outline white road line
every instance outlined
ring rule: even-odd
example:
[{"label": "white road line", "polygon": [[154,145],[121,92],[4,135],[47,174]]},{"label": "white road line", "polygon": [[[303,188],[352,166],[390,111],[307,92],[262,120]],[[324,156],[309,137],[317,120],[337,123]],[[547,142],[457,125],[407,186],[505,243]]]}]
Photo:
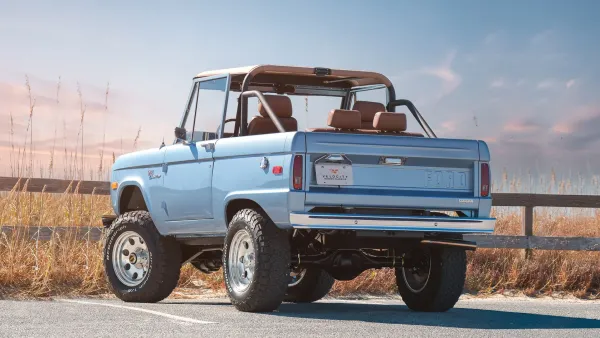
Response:
[{"label": "white road line", "polygon": [[171,319],[188,323],[201,324],[216,324],[216,322],[204,321],[186,317],[178,316],[166,313],[135,307],[126,306],[122,305],[105,303],[86,301],[66,299],[61,299],[57,301],[72,303],[82,304],[89,305],[96,305],[117,308],[136,311],[147,313]]}]

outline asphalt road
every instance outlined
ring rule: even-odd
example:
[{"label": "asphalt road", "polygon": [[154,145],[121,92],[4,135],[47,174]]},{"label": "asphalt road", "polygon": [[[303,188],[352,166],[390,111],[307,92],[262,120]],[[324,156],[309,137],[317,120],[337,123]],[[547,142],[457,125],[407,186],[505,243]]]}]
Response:
[{"label": "asphalt road", "polygon": [[277,312],[266,314],[254,314],[237,312],[225,298],[193,300],[169,300],[156,304],[132,304],[114,300],[82,299],[59,299],[51,301],[0,301],[0,337],[147,337],[226,337],[320,337],[327,336],[350,337],[388,337],[409,336],[414,337],[467,336],[512,337],[516,336],[545,337],[600,337],[600,301],[554,300],[519,298],[467,299],[459,301],[457,307],[445,313],[418,313],[410,311],[399,299],[337,300],[327,300],[307,305],[283,304]]}]

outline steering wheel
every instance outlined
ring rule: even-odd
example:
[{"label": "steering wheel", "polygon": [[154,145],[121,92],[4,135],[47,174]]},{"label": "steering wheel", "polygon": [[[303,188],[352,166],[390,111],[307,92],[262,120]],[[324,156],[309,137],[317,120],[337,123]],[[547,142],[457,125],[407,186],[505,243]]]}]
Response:
[{"label": "steering wheel", "polygon": [[[225,120],[222,126],[223,126],[223,134],[225,133],[224,131],[224,127],[227,123],[231,122],[235,122],[236,120],[236,118],[230,118]],[[218,135],[218,131],[222,128],[221,127],[220,125],[217,129],[217,133]]]}]

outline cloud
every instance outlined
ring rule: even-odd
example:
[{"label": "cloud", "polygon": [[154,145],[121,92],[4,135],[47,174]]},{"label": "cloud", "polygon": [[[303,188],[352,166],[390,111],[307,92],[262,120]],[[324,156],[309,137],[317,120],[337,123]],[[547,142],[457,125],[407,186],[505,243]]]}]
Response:
[{"label": "cloud", "polygon": [[597,131],[600,130],[600,107],[590,106],[577,108],[577,111],[570,115],[568,119],[555,123],[552,129],[555,135],[560,136],[566,148],[570,150],[581,149],[586,149],[600,140],[600,133]]},{"label": "cloud", "polygon": [[507,122],[502,129],[507,132],[520,133],[530,133],[538,130],[542,127],[536,122],[531,120],[515,120]]},{"label": "cloud", "polygon": [[556,37],[556,33],[552,30],[546,30],[536,34],[532,37],[530,41],[532,45],[546,45],[551,43],[555,41]]},{"label": "cloud", "polygon": [[552,131],[553,131],[558,134],[568,134],[572,133],[573,129],[572,128],[568,123],[561,122],[556,124],[552,127]]},{"label": "cloud", "polygon": [[575,79],[572,79],[568,80],[565,84],[566,88],[568,89],[572,87],[574,84],[575,86],[576,81]]},{"label": "cloud", "polygon": [[548,79],[541,81],[537,84],[536,88],[541,90],[550,89],[556,88],[558,83],[559,82],[554,79]]},{"label": "cloud", "polygon": [[448,95],[454,91],[461,85],[462,79],[460,75],[456,71],[452,69],[452,64],[455,59],[456,55],[456,50],[452,50],[446,57],[442,64],[438,66],[425,68],[422,72],[429,75],[436,77],[442,81],[442,91],[439,98],[441,98]]},{"label": "cloud", "polygon": [[451,132],[455,132],[457,128],[457,124],[456,120],[449,120],[451,121],[446,121],[441,124],[442,128],[446,131]]},{"label": "cloud", "polygon": [[494,80],[490,83],[490,87],[495,88],[501,88],[505,86],[505,82],[503,78],[499,78]]}]

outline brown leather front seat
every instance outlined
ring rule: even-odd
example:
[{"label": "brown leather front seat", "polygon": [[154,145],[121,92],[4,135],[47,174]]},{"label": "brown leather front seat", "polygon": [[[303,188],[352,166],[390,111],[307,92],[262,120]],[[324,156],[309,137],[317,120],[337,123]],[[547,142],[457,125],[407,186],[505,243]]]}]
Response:
[{"label": "brown leather front seat", "polygon": [[[292,106],[290,98],[286,96],[268,95],[264,95],[268,105],[269,105],[279,120],[286,131],[297,131],[297,123],[296,119],[292,117]],[[248,135],[257,135],[273,133],[278,133],[279,131],[269,116],[261,101],[259,101],[258,108],[260,115],[252,118],[248,125]]]},{"label": "brown leather front seat", "polygon": [[385,112],[386,110],[385,105],[377,102],[367,101],[356,101],[353,106],[353,110],[358,110],[361,114],[361,128],[359,129],[372,130],[373,128],[373,121],[376,113],[381,112]]}]

